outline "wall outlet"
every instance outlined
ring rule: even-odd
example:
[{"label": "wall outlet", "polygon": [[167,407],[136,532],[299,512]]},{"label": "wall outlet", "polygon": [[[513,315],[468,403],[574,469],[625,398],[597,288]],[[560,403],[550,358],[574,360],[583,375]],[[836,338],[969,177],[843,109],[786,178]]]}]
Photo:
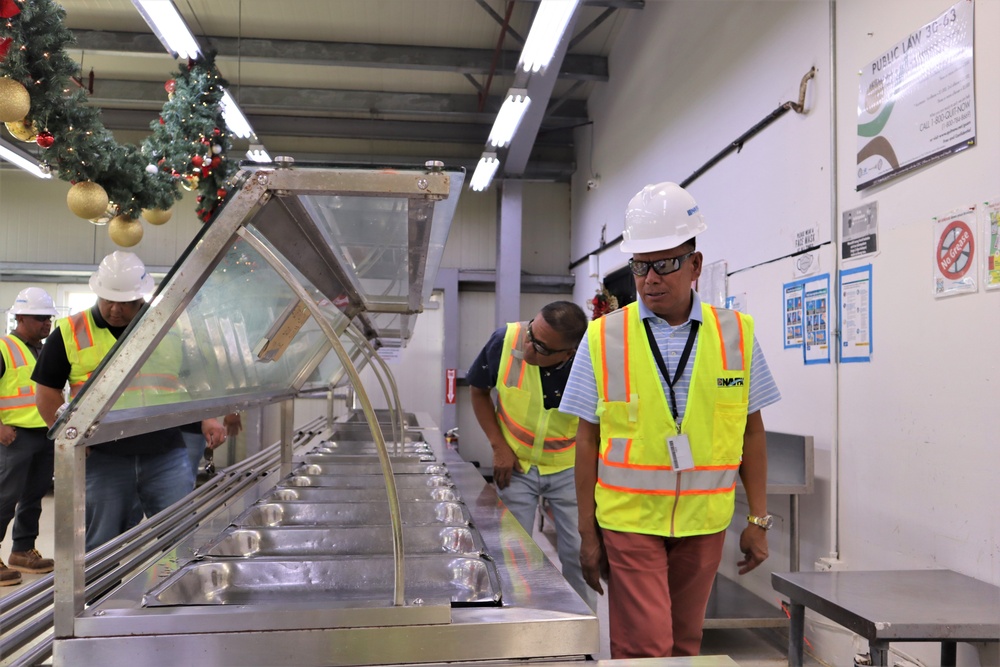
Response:
[{"label": "wall outlet", "polygon": [[839,571],[846,570],[847,566],[846,562],[838,558],[823,557],[814,562],[814,567],[815,571],[823,572],[824,571]]}]

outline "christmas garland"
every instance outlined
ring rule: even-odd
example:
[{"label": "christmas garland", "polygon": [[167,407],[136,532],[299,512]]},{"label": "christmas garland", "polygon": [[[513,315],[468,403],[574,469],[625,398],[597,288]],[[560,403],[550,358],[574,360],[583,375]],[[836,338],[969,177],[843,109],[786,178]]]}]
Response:
[{"label": "christmas garland", "polygon": [[177,186],[198,191],[196,214],[207,223],[226,194],[226,184],[238,165],[225,157],[232,145],[219,105],[226,84],[215,67],[213,54],[182,64],[174,78],[165,83],[168,98],[158,119],[150,124],[153,133],[139,146],[118,144],[100,121],[100,109],[87,105],[87,92],[76,83],[79,68],[65,50],[75,39],[64,23],[65,10],[51,0],[0,0],[0,119],[15,138],[40,145],[42,166],[54,168],[60,178],[74,184],[66,200],[72,212],[97,224],[108,224],[111,237],[118,245],[133,246],[143,237],[139,214],[150,224],[162,224],[170,218],[170,209],[181,196]]}]

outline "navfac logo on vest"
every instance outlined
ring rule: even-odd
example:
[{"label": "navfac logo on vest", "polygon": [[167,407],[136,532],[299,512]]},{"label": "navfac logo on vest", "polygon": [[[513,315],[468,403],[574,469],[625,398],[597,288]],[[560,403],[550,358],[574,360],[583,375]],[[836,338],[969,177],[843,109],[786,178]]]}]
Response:
[{"label": "navfac logo on vest", "polygon": [[736,378],[717,378],[717,383],[719,387],[740,387],[744,385],[744,379],[740,377]]}]

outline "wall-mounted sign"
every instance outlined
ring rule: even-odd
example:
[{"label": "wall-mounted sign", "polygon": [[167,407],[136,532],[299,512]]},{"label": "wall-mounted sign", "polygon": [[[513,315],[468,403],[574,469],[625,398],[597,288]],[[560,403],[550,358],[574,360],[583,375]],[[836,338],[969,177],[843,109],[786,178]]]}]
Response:
[{"label": "wall-mounted sign", "polygon": [[976,209],[972,208],[934,219],[934,230],[933,291],[935,298],[977,291],[976,268]]},{"label": "wall-mounted sign", "polygon": [[856,190],[861,190],[974,145],[976,140],[973,41],[974,1],[960,0],[938,17],[890,47],[862,69],[858,105],[858,142]]},{"label": "wall-mounted sign", "polygon": [[877,202],[871,202],[864,205],[844,212],[842,216],[842,233],[841,256],[843,260],[855,259],[875,254],[878,249],[877,239],[878,221],[878,213]]}]

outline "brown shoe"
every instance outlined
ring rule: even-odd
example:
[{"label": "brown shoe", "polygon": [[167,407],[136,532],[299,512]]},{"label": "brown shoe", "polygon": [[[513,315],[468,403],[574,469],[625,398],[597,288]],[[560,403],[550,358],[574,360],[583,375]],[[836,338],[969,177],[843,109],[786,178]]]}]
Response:
[{"label": "brown shoe", "polygon": [[0,586],[8,586],[20,584],[22,580],[21,573],[10,568],[8,568],[0,559]]},{"label": "brown shoe", "polygon": [[9,559],[9,567],[15,570],[26,573],[39,574],[52,572],[54,568],[54,561],[51,559],[43,558],[37,549],[30,549],[32,550],[17,552],[11,552]]}]

